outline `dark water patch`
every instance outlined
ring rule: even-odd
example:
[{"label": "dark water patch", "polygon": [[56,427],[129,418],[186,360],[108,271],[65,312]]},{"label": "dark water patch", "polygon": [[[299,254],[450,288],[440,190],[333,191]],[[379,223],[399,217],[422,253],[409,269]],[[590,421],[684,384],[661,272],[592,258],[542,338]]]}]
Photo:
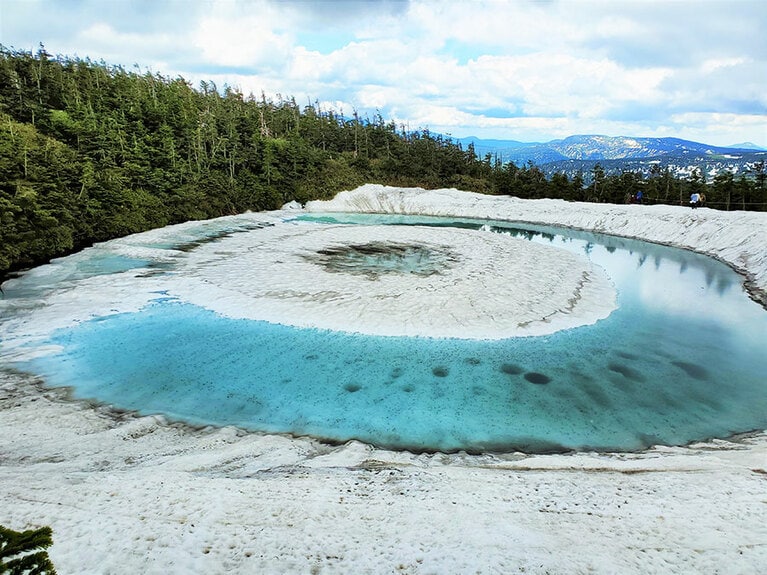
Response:
[{"label": "dark water patch", "polygon": [[658,357],[673,360],[675,356],[671,353],[660,349],[655,349],[654,351],[653,349],[653,354]]},{"label": "dark water patch", "polygon": [[672,361],[671,363],[685,372],[689,376],[695,379],[703,381],[710,379],[710,374],[704,367],[692,363],[681,361]]},{"label": "dark water patch", "polygon": [[403,368],[399,367],[396,367],[391,370],[390,375],[391,379],[396,379],[400,377],[404,372]]},{"label": "dark water patch", "polygon": [[596,406],[585,397],[583,393],[579,393],[574,390],[566,388],[561,388],[558,393],[564,403],[567,407],[568,411],[578,412],[584,415],[591,415],[595,410]]},{"label": "dark water patch", "polygon": [[473,395],[476,396],[481,396],[486,395],[487,391],[486,387],[480,386],[472,386],[471,390]]},{"label": "dark water patch", "polygon": [[469,357],[464,359],[464,363],[465,363],[469,365],[476,366],[481,364],[481,360],[479,358],[473,357]]},{"label": "dark water patch", "polygon": [[670,415],[678,411],[684,410],[686,406],[681,400],[662,390],[656,390],[656,395],[657,399],[655,408],[658,413],[665,413]]},{"label": "dark water patch", "polygon": [[150,269],[146,271],[135,275],[134,277],[139,278],[148,278],[157,276],[161,276],[167,274],[167,270],[154,269]]},{"label": "dark water patch", "polygon": [[432,370],[433,375],[443,378],[448,376],[449,374],[449,368],[448,368],[444,366],[435,366]]},{"label": "dark water patch", "polygon": [[591,375],[584,373],[579,369],[568,366],[569,370],[568,375],[571,380],[577,382],[592,382],[595,380]]},{"label": "dark water patch", "polygon": [[323,266],[328,272],[340,272],[364,276],[371,280],[377,280],[382,274],[412,274],[425,277],[441,273],[460,260],[448,247],[425,247],[421,245],[386,241],[372,241],[364,244],[353,244],[327,247],[302,256],[309,262]]},{"label": "dark water patch", "polygon": [[415,386],[411,384],[409,384],[402,387],[401,390],[406,393],[412,393],[414,390],[415,392]]},{"label": "dark water patch", "polygon": [[535,384],[541,385],[549,383],[552,379],[550,377],[544,374],[537,372],[528,372],[524,374],[524,378],[528,381]]},{"label": "dark water patch", "polygon": [[360,390],[361,388],[360,384],[354,383],[348,383],[344,385],[344,389],[348,392],[350,393],[354,393]]},{"label": "dark water patch", "polygon": [[524,373],[524,368],[518,365],[511,363],[503,363],[499,368],[501,372],[506,374],[513,375],[518,375]]},{"label": "dark water patch", "polygon": [[624,377],[633,381],[641,382],[645,382],[645,377],[637,370],[625,365],[614,362],[608,363],[608,367],[612,372],[618,373]]},{"label": "dark water patch", "polygon": [[580,384],[580,389],[595,403],[602,408],[608,408],[612,406],[612,402],[607,393],[603,390],[599,384],[592,382],[584,382]]},{"label": "dark water patch", "polygon": [[448,453],[464,452],[467,454],[476,456],[491,453],[507,454],[511,453],[542,454],[559,454],[572,453],[573,449],[556,442],[534,437],[521,437],[508,440],[491,441],[477,441],[469,437],[454,438],[457,445],[448,445],[438,448],[420,443],[406,442],[397,435],[395,440],[390,443],[384,440],[376,445],[385,449],[404,450],[415,454]]},{"label": "dark water patch", "polygon": [[669,385],[662,389],[658,389],[659,396],[664,403],[674,410],[674,414],[681,414],[691,411],[691,403],[696,392],[693,388],[698,384],[692,384],[687,386]]},{"label": "dark water patch", "polygon": [[719,412],[723,409],[721,403],[715,399],[715,398],[693,390],[688,390],[687,395],[687,399],[691,402],[696,403],[714,412]]},{"label": "dark water patch", "polygon": [[222,230],[210,233],[197,239],[172,245],[170,249],[188,253],[201,246],[206,244],[218,241],[236,234],[265,228],[275,225],[271,223],[254,223],[252,224],[244,225],[234,229]]},{"label": "dark water patch", "polygon": [[[654,388],[648,388],[641,383],[635,386],[628,386],[621,390],[631,399],[636,408],[642,408],[650,412],[655,412],[658,402],[658,398]],[[616,387],[625,386],[626,379],[616,374],[615,379]]]}]

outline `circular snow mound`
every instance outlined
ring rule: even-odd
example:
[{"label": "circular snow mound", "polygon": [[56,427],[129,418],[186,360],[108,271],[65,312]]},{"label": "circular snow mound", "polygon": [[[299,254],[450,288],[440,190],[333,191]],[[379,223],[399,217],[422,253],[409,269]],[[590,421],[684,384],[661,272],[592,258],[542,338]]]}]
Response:
[{"label": "circular snow mound", "polygon": [[494,339],[545,334],[595,322],[608,316],[615,307],[615,290],[604,272],[582,257],[560,249],[486,231],[410,226],[360,226],[303,223],[279,225],[255,233],[236,235],[196,250],[183,274],[187,281],[173,291],[182,299],[232,317],[256,319],[288,325],[378,335]]}]

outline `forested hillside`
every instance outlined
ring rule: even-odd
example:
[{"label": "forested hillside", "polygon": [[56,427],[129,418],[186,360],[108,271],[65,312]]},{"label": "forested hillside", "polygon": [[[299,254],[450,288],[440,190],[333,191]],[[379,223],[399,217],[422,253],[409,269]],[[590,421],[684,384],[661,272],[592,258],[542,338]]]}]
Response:
[{"label": "forested hillside", "polygon": [[[692,188],[705,188],[702,178],[688,183],[661,172],[646,180],[639,173],[607,178],[596,164],[588,188],[579,176],[570,179],[562,173],[548,179],[533,165],[500,164],[490,157],[478,158],[470,145],[466,150],[449,139],[423,130],[410,133],[381,117],[346,116],[311,103],[301,106],[291,97],[270,98],[243,94],[235,88],[204,83],[196,88],[182,78],[168,78],[157,74],[133,72],[101,62],[49,55],[42,47],[36,54],[0,47],[0,280],[7,271],[35,264],[99,241],[168,224],[254,210],[274,209],[287,202],[326,198],[366,182],[408,186],[445,187],[528,198],[553,197],[582,200],[621,202],[641,188],[648,201],[683,202]],[[710,205],[732,209],[764,209],[764,168],[755,178],[735,180],[731,174],[707,189]]]}]

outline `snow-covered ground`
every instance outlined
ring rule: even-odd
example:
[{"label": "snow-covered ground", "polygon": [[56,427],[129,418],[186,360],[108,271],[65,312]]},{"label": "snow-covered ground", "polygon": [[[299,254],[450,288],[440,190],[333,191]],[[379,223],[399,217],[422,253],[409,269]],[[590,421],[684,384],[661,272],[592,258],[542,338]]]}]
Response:
[{"label": "snow-covered ground", "polygon": [[[309,439],[241,432],[232,428],[196,430],[164,422],[161,417],[137,417],[67,400],[62,390],[47,390],[20,376],[0,373],[0,524],[17,530],[51,524],[55,543],[49,552],[60,574],[154,573],[761,573],[767,563],[767,434],[762,433],[676,448],[657,448],[634,454],[523,455],[413,454],[376,449],[356,442],[334,447]],[[767,281],[767,215],[660,206],[613,206],[479,196],[451,190],[425,191],[366,186],[329,202],[309,204],[310,211],[368,211],[480,217],[565,225],[686,247],[716,256],[742,271],[763,302]]]},{"label": "snow-covered ground", "polygon": [[725,212],[703,208],[693,209],[688,206],[595,204],[557,200],[523,200],[506,196],[490,196],[449,189],[431,190],[395,188],[369,184],[352,191],[339,193],[332,201],[308,203],[306,209],[313,212],[343,212],[419,214],[440,216],[485,218],[556,225],[639,239],[689,249],[718,258],[745,275],[748,288],[757,290],[761,301],[767,302],[767,214],[755,212]]},{"label": "snow-covered ground", "polygon": [[[274,323],[369,334],[497,339],[507,337],[545,334],[566,328],[593,323],[615,310],[615,291],[604,272],[581,256],[504,235],[457,229],[441,229],[413,226],[360,226],[315,224],[277,225],[257,232],[264,249],[250,249],[251,238],[241,235],[227,239],[227,254],[216,253],[215,259],[202,253],[197,257],[207,260],[204,265],[191,265],[183,274],[197,281],[186,290],[168,285],[168,291],[187,301],[228,316],[265,320]],[[414,266],[416,273],[388,273],[381,271],[388,262],[390,268]],[[365,262],[359,250],[379,250]],[[334,269],[338,265],[345,273],[318,273],[318,269]],[[406,253],[415,252],[410,262],[396,250]],[[372,282],[369,273],[377,274]]]}]

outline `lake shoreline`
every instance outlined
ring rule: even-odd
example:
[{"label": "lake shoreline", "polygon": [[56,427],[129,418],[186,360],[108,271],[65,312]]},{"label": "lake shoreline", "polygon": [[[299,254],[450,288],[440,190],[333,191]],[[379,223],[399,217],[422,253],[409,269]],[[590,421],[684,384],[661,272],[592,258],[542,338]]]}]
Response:
[{"label": "lake shoreline", "polygon": [[[305,437],[252,433],[233,427],[195,427],[70,398],[66,389],[48,388],[38,379],[0,370],[0,523],[16,531],[50,524],[54,541],[49,554],[60,574],[123,573],[468,573],[605,573],[698,572],[757,573],[767,561],[767,526],[764,521],[767,468],[767,431],[758,431],[677,447],[654,447],[640,452],[531,455],[520,453],[414,453],[381,449],[355,441],[334,445]],[[464,192],[383,190],[371,187],[323,206],[332,212],[353,198],[357,209],[375,207],[368,196],[386,199],[394,210],[458,211],[462,200],[466,218],[504,208],[503,218],[584,229],[698,250],[746,271],[763,295],[767,282],[767,214],[743,215],[685,208],[573,204],[551,200],[526,201],[492,197],[479,203]]]},{"label": "lake shoreline", "polygon": [[[767,532],[760,512],[767,473],[767,433],[757,432],[680,447],[659,447],[632,453],[573,453],[550,455],[392,452],[353,441],[333,446],[313,439],[253,433],[234,428],[199,428],[68,399],[65,391],[0,375],[3,407],[0,411],[0,430],[4,438],[0,502],[3,524],[18,529],[51,524],[55,543],[49,552],[60,573],[100,573],[141,572],[308,572],[320,565],[322,573],[391,572],[401,563],[437,572],[478,570],[501,573],[513,564],[530,572],[646,572],[673,567],[698,571],[755,572],[765,559]],[[456,513],[462,521],[434,527]]]}]

